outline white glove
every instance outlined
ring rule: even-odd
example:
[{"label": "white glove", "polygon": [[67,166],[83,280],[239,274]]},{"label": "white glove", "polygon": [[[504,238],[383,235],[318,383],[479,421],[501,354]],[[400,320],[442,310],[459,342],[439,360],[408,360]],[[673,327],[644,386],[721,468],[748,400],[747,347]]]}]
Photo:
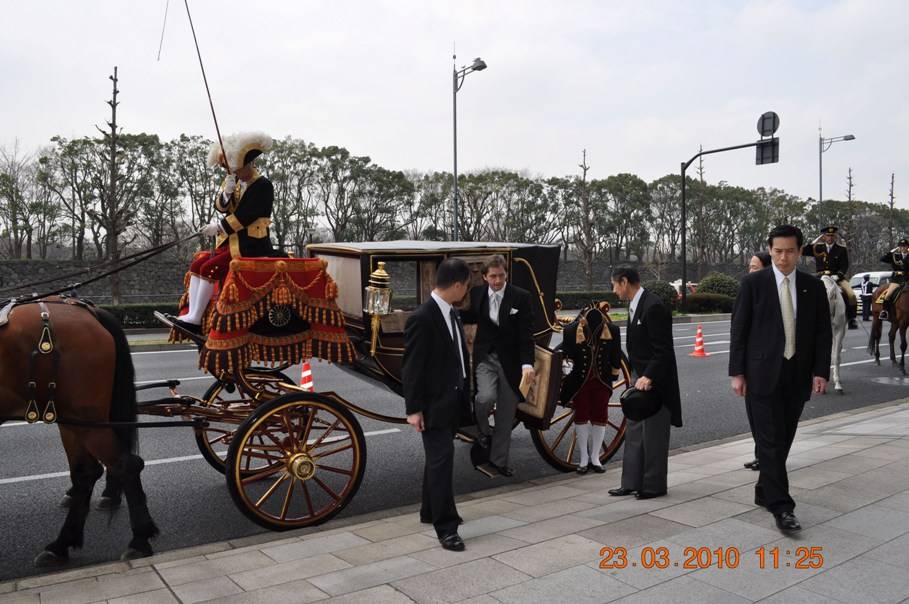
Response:
[{"label": "white glove", "polygon": [[213,221],[212,223],[205,225],[199,230],[199,234],[206,236],[214,236],[218,234],[221,230],[220,221]]},{"label": "white glove", "polygon": [[222,195],[225,202],[230,202],[236,188],[236,176],[232,173],[226,176],[223,182],[223,186]]}]

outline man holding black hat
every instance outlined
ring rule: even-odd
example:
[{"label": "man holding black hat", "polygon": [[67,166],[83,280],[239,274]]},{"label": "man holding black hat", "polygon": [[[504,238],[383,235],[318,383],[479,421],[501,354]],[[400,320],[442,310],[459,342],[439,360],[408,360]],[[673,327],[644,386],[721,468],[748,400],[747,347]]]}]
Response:
[{"label": "man holding black hat", "polygon": [[646,499],[663,496],[667,491],[668,456],[671,425],[682,427],[679,381],[673,342],[671,313],[658,296],[642,288],[637,270],[629,267],[618,267],[611,275],[613,289],[620,299],[629,301],[629,309],[626,345],[629,361],[635,377],[634,388],[650,393],[662,403],[656,413],[642,420],[627,419],[621,486],[608,491],[611,496],[626,496],[634,493],[637,499]]},{"label": "man holding black hat", "polygon": [[837,241],[838,226],[828,226],[821,229],[821,233],[811,244],[805,245],[801,252],[803,256],[815,258],[817,276],[829,275],[834,276],[845,297],[849,329],[857,329],[856,317],[857,313],[857,300],[846,276],[849,266],[848,250],[841,242]]},{"label": "man holding black hat", "polygon": [[210,149],[208,161],[211,166],[219,165],[229,170],[214,201],[215,209],[223,216],[202,227],[198,233],[204,236],[216,236],[215,252],[198,254],[190,267],[190,282],[188,288],[188,310],[178,318],[171,318],[175,326],[185,332],[200,336],[202,320],[216,284],[226,277],[231,260],[240,257],[265,257],[274,255],[269,233],[274,195],[273,184],[256,169],[254,160],[273,146],[271,136],[258,132],[231,135],[223,138],[223,148],[215,142]]}]

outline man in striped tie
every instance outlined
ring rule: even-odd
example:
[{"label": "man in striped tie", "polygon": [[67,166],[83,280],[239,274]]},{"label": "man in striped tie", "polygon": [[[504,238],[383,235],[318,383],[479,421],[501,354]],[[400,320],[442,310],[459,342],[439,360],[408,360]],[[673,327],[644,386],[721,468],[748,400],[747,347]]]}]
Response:
[{"label": "man in striped tie", "polygon": [[755,504],[766,508],[774,515],[777,527],[786,532],[798,531],[801,527],[794,513],[795,504],[790,495],[786,463],[804,405],[813,393],[824,394],[829,376],[832,338],[826,290],[819,279],[796,268],[803,242],[802,232],[791,224],[774,227],[767,240],[773,269],[751,273],[744,278],[736,299],[732,322],[729,370],[733,392],[744,397],[752,422],[752,433],[756,443],[760,474],[755,489]]}]

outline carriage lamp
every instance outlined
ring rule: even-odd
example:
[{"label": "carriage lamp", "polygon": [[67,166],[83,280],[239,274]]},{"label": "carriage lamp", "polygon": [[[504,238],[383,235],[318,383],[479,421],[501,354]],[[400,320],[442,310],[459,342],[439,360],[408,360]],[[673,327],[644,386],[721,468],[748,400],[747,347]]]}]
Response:
[{"label": "carriage lamp", "polygon": [[389,314],[392,294],[389,275],[385,270],[385,262],[378,262],[378,267],[370,275],[369,285],[365,288],[366,298],[366,312],[371,315],[371,342],[370,355],[374,357],[376,353],[381,317]]}]

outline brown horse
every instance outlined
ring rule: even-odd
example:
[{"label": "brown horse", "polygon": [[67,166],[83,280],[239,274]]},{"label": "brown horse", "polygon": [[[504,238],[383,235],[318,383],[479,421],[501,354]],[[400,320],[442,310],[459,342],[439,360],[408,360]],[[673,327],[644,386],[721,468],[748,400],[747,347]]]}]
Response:
[{"label": "brown horse", "polygon": [[148,556],[153,552],[149,541],[159,533],[149,513],[139,475],[144,466],[143,460],[135,454],[137,438],[135,425],[137,410],[133,365],[126,337],[120,325],[111,314],[71,299],[52,297],[12,307],[6,325],[0,325],[0,421],[14,419],[36,419],[57,422],[69,465],[72,490],[70,505],[60,534],[34,559],[37,566],[58,566],[68,560],[69,548],[80,548],[93,487],[105,468],[122,486],[129,509],[132,537],[122,559]]},{"label": "brown horse", "polygon": [[[905,358],[907,347],[907,328],[909,328],[909,295],[902,292],[893,303],[893,310],[890,314],[890,328],[889,333],[890,357],[893,365],[898,365],[904,375],[906,375]],[[872,299],[875,301],[872,306],[872,324],[869,341],[868,352],[873,355],[878,365],[880,365],[880,344],[883,328],[883,322],[880,318],[880,313],[882,309],[882,305],[875,302],[879,297],[886,289],[887,285],[882,285],[875,290]],[[901,355],[900,361],[897,363],[895,348],[895,337],[898,330],[900,335]]]}]

